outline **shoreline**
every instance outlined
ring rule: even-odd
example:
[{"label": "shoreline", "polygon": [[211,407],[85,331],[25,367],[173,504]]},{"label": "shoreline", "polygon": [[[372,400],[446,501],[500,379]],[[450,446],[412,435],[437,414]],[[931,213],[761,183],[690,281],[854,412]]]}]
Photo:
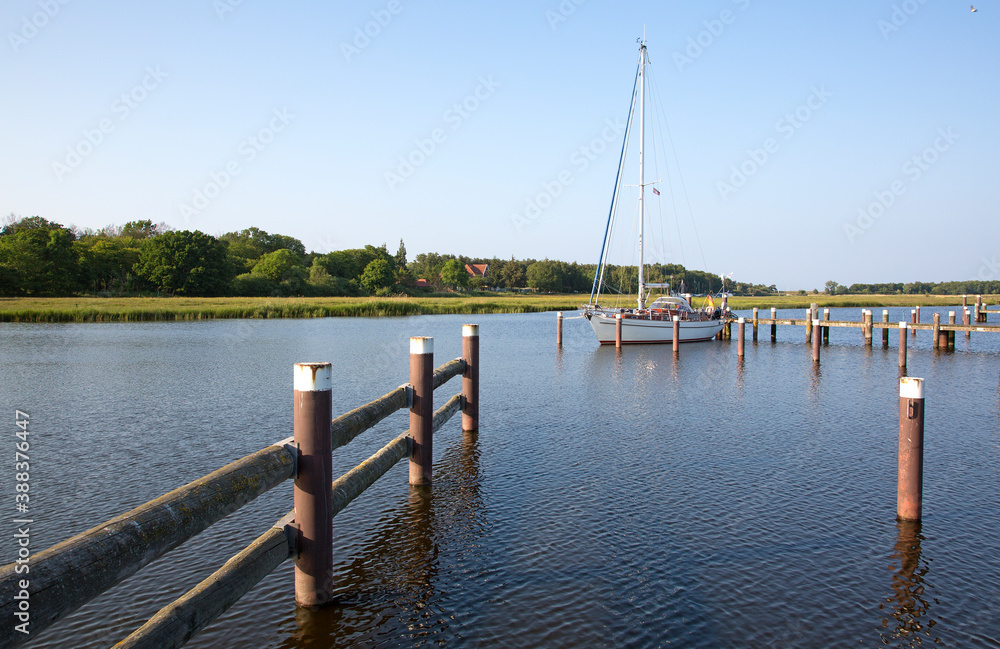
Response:
[{"label": "shoreline", "polygon": [[[452,314],[529,313],[552,311],[574,311],[590,297],[583,294],[558,294],[554,295],[507,295],[436,297],[340,298],[252,298],[120,297],[0,298],[0,322],[51,323],[188,321],[192,320],[342,317],[379,317]],[[814,301],[822,308],[915,307],[960,307],[962,295],[819,295],[800,296],[730,297],[727,304],[734,310],[808,308]],[[623,296],[616,301],[624,306],[633,304],[634,298]],[[999,295],[983,296],[984,304],[997,303]],[[693,298],[695,308],[704,305],[705,298]],[[967,296],[971,307],[976,296]]]}]

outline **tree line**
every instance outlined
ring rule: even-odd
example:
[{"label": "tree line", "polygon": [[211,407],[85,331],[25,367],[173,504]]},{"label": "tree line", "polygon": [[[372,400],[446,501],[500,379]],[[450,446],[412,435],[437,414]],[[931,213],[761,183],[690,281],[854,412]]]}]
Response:
[{"label": "tree line", "polygon": [[[325,253],[307,251],[301,240],[253,227],[216,236],[196,231],[170,229],[168,225],[141,220],[94,230],[66,227],[38,216],[19,218],[10,215],[0,230],[0,296],[132,295],[151,294],[191,296],[348,296],[414,294],[435,290],[520,289],[565,293],[589,293],[594,285],[596,265],[554,260],[482,258],[423,252],[409,262],[403,240],[393,255],[385,244]],[[661,282],[692,293],[714,293],[723,288],[720,276],[674,264],[654,264],[646,268],[646,282]],[[638,281],[636,266],[607,266],[604,275],[604,292],[635,293]],[[775,286],[734,283],[727,287],[741,294],[776,292]],[[489,264],[487,277],[472,277],[466,270],[466,264]]]},{"label": "tree line", "polygon": [[832,280],[825,283],[824,292],[831,295],[856,294],[894,294],[975,295],[996,294],[1000,293],[1000,280],[973,280],[940,282],[880,283],[869,284],[857,283],[846,286]]}]

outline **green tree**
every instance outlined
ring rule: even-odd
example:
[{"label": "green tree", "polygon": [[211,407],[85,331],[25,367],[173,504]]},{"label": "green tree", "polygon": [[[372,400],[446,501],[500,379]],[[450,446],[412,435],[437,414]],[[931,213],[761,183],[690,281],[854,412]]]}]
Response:
[{"label": "green tree", "polygon": [[407,262],[407,255],[405,246],[403,240],[400,238],[399,246],[395,255],[394,260],[396,269],[405,269]]},{"label": "green tree", "polygon": [[457,259],[449,259],[442,267],[440,274],[442,282],[447,286],[454,288],[462,288],[468,286],[470,277],[462,262]]},{"label": "green tree", "polygon": [[67,295],[77,290],[79,275],[79,252],[74,245],[75,235],[66,228],[37,216],[22,219],[3,228],[0,241],[0,295]]},{"label": "green tree", "polygon": [[279,287],[281,294],[286,295],[295,295],[300,293],[307,274],[305,268],[301,265],[300,260],[290,249],[282,248],[266,254],[262,256],[252,269],[251,274],[265,277],[273,284]]},{"label": "green tree", "polygon": [[563,286],[564,279],[562,275],[562,270],[557,262],[546,260],[535,262],[528,267],[526,273],[528,286],[541,291],[556,292],[564,291]]},{"label": "green tree", "polygon": [[379,290],[391,287],[395,280],[395,275],[392,267],[388,260],[381,258],[376,258],[369,263],[365,268],[359,280],[362,287],[371,293],[375,293]]},{"label": "green tree", "polygon": [[526,286],[527,278],[524,263],[512,259],[504,265],[500,274],[502,285],[509,288],[521,288]]},{"label": "green tree", "polygon": [[231,265],[227,256],[227,243],[201,232],[184,230],[168,232],[143,242],[136,268],[137,274],[156,290],[174,294],[197,296],[213,296],[225,294],[232,279]]}]

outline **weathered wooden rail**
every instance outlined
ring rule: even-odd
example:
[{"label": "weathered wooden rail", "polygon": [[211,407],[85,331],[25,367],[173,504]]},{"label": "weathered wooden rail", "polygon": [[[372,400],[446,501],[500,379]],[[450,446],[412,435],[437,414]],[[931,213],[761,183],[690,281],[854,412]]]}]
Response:
[{"label": "weathered wooden rail", "polygon": [[[0,567],[0,618],[7,620],[0,632],[0,647],[16,647],[32,636],[13,631],[20,612],[33,636],[140,570],[148,564],[287,479],[295,478],[295,508],[210,576],[161,611],[115,647],[178,648],[225,611],[285,560],[296,559],[296,602],[320,606],[330,600],[332,543],[316,543],[317,537],[329,538],[333,517],[403,458],[410,457],[410,484],[425,484],[431,480],[432,435],[460,410],[464,432],[478,432],[479,325],[463,325],[463,355],[433,369],[433,338],[411,338],[410,382],[365,405],[333,419],[330,411],[332,376],[328,363],[297,364],[295,378],[295,435],[231,463],[214,472],[32,556],[27,561],[28,571],[13,563]],[[410,408],[410,427],[353,470],[332,481],[330,453],[402,408]],[[462,390],[434,412],[433,391],[461,374]]]}]

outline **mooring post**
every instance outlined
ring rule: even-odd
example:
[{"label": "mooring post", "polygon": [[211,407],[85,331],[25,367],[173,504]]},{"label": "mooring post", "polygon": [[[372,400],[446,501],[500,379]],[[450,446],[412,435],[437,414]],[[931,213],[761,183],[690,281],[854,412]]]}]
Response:
[{"label": "mooring post", "polygon": [[[955,345],[955,331],[947,331],[947,345],[949,349],[954,349]],[[955,311],[949,311],[949,325],[956,325],[956,315]]]},{"label": "mooring post", "polygon": [[752,339],[755,344],[758,340],[758,308],[754,306],[752,313]]},{"label": "mooring post", "polygon": [[[971,325],[971,314],[968,308],[963,309],[963,324],[967,325],[967,326]],[[971,331],[967,330],[965,333],[967,340],[971,339]]]},{"label": "mooring post", "polygon": [[[911,312],[911,323],[916,324],[918,320],[917,319],[917,314],[916,309],[912,309]],[[916,337],[916,330],[914,327],[912,330],[912,335]]]},{"label": "mooring post", "polygon": [[907,323],[904,321],[899,321],[899,367],[905,368],[907,364],[907,344],[906,335]]},{"label": "mooring post", "polygon": [[777,330],[776,317],[776,308],[771,306],[771,317],[772,321],[770,333],[770,337],[772,342],[776,342],[776,334]]},{"label": "mooring post", "polygon": [[672,347],[675,354],[679,353],[680,332],[679,323],[679,315],[673,315],[672,318],[673,325],[672,338]]},{"label": "mooring post", "polygon": [[884,308],[883,313],[882,323],[883,321],[882,335],[883,347],[888,349],[889,343],[889,311]]},{"label": "mooring post", "polygon": [[903,377],[900,382],[897,503],[897,519],[907,521],[920,521],[922,513],[922,482],[924,419],[925,404],[923,378]]},{"label": "mooring post", "polygon": [[806,341],[809,345],[812,341],[812,313],[811,308],[806,309],[806,319],[805,323],[806,337]]},{"label": "mooring post", "polygon": [[[822,329],[823,344],[829,344],[829,337],[830,327],[825,325]],[[825,322],[830,320],[830,308],[824,308],[823,318]]]},{"label": "mooring post", "polygon": [[739,317],[738,320],[738,357],[742,358],[744,356],[745,336],[745,317]]},{"label": "mooring post", "polygon": [[[462,424],[463,432],[478,432],[479,404],[479,324],[463,324],[463,341],[462,356],[466,366],[463,373],[462,386],[463,409]],[[560,316],[559,323],[563,320]]]},{"label": "mooring post", "polygon": [[986,319],[986,315],[983,309],[982,304],[982,296],[977,294],[976,299],[976,311],[977,315],[976,322],[985,321]]},{"label": "mooring post", "polygon": [[872,311],[863,309],[863,324],[862,328],[863,330],[864,342],[866,346],[871,346],[873,335]]},{"label": "mooring post", "polygon": [[973,321],[977,323],[980,321],[980,312],[979,305],[977,302],[973,307]]},{"label": "mooring post", "polygon": [[295,600],[299,606],[318,606],[328,603],[333,595],[332,472],[332,365],[328,363],[298,363],[294,365],[293,384],[294,396],[293,439],[298,448],[297,467],[293,493],[298,552],[295,562]]},{"label": "mooring post", "polygon": [[812,321],[813,327],[816,331],[816,335],[813,337],[812,344],[812,357],[814,362],[816,363],[820,362],[821,336],[818,329],[820,320],[817,318]]},{"label": "mooring post", "polygon": [[940,313],[934,313],[933,316],[932,347],[935,349],[939,348],[940,344]]},{"label": "mooring post", "polygon": [[557,313],[557,347],[561,347],[563,339],[563,314],[561,311]]},{"label": "mooring post", "polygon": [[731,311],[729,307],[726,307],[725,312],[726,319],[725,332],[725,337],[727,340],[732,338],[732,322]]},{"label": "mooring post", "polygon": [[962,298],[962,302],[963,310],[967,308],[968,306],[968,299],[967,301],[968,296],[964,294],[963,294]]},{"label": "mooring post", "polygon": [[622,345],[622,313],[616,313],[616,348],[620,349]]},{"label": "mooring post", "polygon": [[432,481],[433,445],[432,430],[433,408],[433,337],[410,337],[410,384],[412,391],[412,401],[409,424],[412,447],[409,463],[409,485],[429,485]]}]

